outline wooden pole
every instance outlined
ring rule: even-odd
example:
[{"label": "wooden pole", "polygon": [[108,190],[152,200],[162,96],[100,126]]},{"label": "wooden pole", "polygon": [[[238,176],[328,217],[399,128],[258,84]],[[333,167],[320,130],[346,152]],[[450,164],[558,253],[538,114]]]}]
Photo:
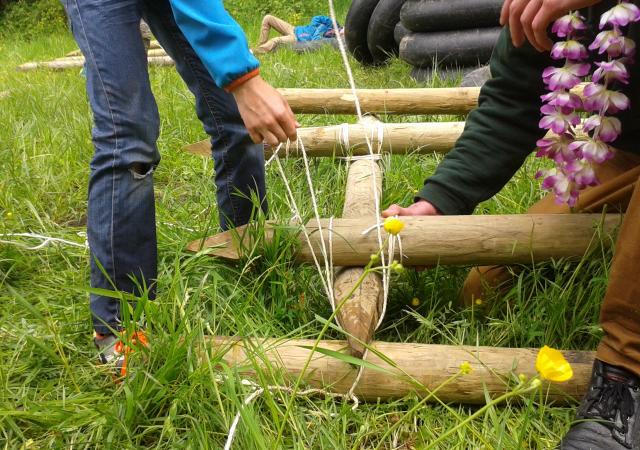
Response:
[{"label": "wooden pole", "polygon": [[[452,148],[464,129],[464,122],[428,122],[426,123],[401,123],[381,124],[380,127],[367,124],[349,124],[334,126],[303,128],[298,129],[298,134],[309,157],[322,157],[358,155],[368,155],[367,137],[372,144],[375,152],[379,147],[381,152],[398,154],[417,153],[423,154],[448,152]],[[210,140],[205,140],[183,147],[184,151],[201,156],[210,157],[211,152]],[[279,156],[289,156],[298,157],[302,154],[294,142],[288,149],[281,148]],[[273,156],[274,149],[266,146],[264,154],[268,157]]]},{"label": "wooden pole", "polygon": [[[535,364],[537,349],[526,349],[373,342],[367,361],[383,370],[365,369],[355,393],[360,399],[372,401],[402,398],[413,393],[423,398],[438,387],[437,398],[444,402],[455,402],[469,404],[482,404],[486,403],[485,392],[493,399],[509,391],[508,382],[514,385],[519,374],[524,374],[528,379],[536,375]],[[282,374],[285,381],[291,383],[299,376],[311,353],[306,347],[314,346],[314,340],[284,340],[268,339],[243,342],[235,338],[223,337],[213,337],[208,340],[208,345],[214,358],[222,357],[226,364],[238,368],[243,376],[252,376],[270,366]],[[338,393],[346,393],[353,383],[358,369],[336,358],[315,352],[303,377],[307,386],[326,388]],[[545,398],[549,400],[564,403],[571,399],[580,399],[587,390],[594,356],[594,352],[564,351],[564,355],[573,368],[574,377],[566,383],[542,384]],[[346,341],[320,341],[320,348],[342,353],[347,347]],[[471,373],[447,380],[459,373],[459,366],[467,360],[472,368]],[[377,355],[382,354],[396,364],[394,368]]]},{"label": "wooden pole", "polygon": [[[365,350],[363,343],[368,344],[372,339],[379,317],[381,303],[383,299],[383,285],[380,275],[371,273],[366,275],[357,289],[357,284],[364,275],[364,268],[354,267],[342,267],[337,269],[334,281],[334,290],[335,304],[338,305],[349,296],[338,312],[338,320],[343,329],[347,332],[347,339],[353,356],[362,357]],[[379,200],[382,195],[382,171],[378,163],[372,160],[360,160],[352,163],[349,167],[342,218],[369,218],[374,223],[376,215],[376,205],[374,191],[374,185]]]},{"label": "wooden pole", "polygon": [[[595,244],[610,245],[611,239],[600,239],[596,228],[600,223],[605,234],[611,233],[620,223],[621,215],[580,214],[568,215],[551,215],[422,216],[401,218],[406,225],[400,234],[404,253],[403,266],[457,265],[525,264],[555,258],[582,258]],[[371,254],[376,253],[379,249],[375,230],[361,234],[376,223],[374,219],[362,218],[358,219],[332,219],[332,249],[334,265],[363,267],[369,262]],[[242,249],[253,247],[255,234],[243,232],[244,227],[235,230],[224,232],[206,239],[192,242],[187,248],[193,251],[208,248],[211,256],[216,256],[230,260],[238,260],[242,255]],[[299,244],[296,260],[302,263],[313,262],[312,254],[298,227],[271,226],[266,228],[264,239],[270,240],[274,233],[298,233]],[[315,220],[311,220],[306,226],[310,237],[310,242],[316,254],[320,254],[321,243]],[[329,219],[321,219],[321,226],[326,231],[329,226]],[[324,232],[325,246],[329,246],[328,233]]]},{"label": "wooden pole", "polygon": [[[84,64],[84,57],[71,57],[64,60],[41,62],[31,62],[20,65],[17,69],[20,71],[30,71],[43,68],[53,70],[63,70],[73,68],[81,68]],[[157,56],[153,57],[148,57],[148,64],[152,66],[167,66],[174,65],[174,61],[168,56]]]},{"label": "wooden pole", "polygon": [[147,56],[151,57],[158,56],[168,56],[166,52],[163,48],[150,48],[147,53]]},{"label": "wooden pole", "polygon": [[[428,88],[406,89],[358,89],[357,93],[363,113],[405,114],[416,115],[444,114],[453,115],[464,115],[476,108],[480,88]],[[287,100],[295,113],[306,114],[356,114],[355,99],[350,89],[300,89],[284,88],[278,90]]]},{"label": "wooden pole", "polygon": [[[166,52],[164,50],[157,41],[151,41],[148,53],[148,56],[165,56]],[[81,50],[77,49],[70,52],[65,55],[65,57],[69,57],[82,56]]]}]

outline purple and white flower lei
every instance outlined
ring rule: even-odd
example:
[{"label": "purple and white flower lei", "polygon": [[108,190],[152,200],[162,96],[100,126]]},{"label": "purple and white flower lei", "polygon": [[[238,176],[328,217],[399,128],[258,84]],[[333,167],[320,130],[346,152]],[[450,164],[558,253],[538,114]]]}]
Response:
[{"label": "purple and white flower lei", "polygon": [[[594,171],[594,164],[600,164],[612,158],[614,153],[608,143],[615,141],[621,132],[621,122],[612,115],[629,108],[629,98],[622,93],[608,88],[613,81],[628,85],[629,79],[628,64],[632,63],[635,52],[635,42],[623,35],[622,28],[634,22],[640,21],[640,9],[630,1],[620,0],[618,4],[603,14],[599,26],[600,32],[588,49],[579,42],[579,34],[587,28],[583,17],[574,12],[556,20],[552,27],[552,33],[566,40],[555,43],[551,51],[551,58],[558,60],[565,59],[564,67],[549,67],[542,72],[543,80],[550,92],[542,97],[543,103],[541,110],[543,116],[539,124],[540,128],[549,130],[549,134],[537,142],[537,156],[552,159],[555,163],[555,168],[539,171],[535,178],[543,178],[542,187],[555,193],[557,203],[566,203],[572,207],[576,205],[580,190],[599,183]],[[584,100],[579,96],[571,92],[591,71],[591,64],[587,62],[588,50],[597,51],[598,55],[607,55],[607,60],[594,63],[598,67],[591,76],[591,82],[585,86],[583,93]],[[581,122],[579,109],[592,114],[582,124],[582,134],[578,135],[576,131]]]}]

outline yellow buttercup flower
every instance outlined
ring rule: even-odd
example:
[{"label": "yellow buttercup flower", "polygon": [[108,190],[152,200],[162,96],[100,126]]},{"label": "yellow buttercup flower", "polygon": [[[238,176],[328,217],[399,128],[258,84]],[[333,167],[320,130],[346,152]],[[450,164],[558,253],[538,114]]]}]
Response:
[{"label": "yellow buttercup flower", "polygon": [[397,218],[393,217],[388,217],[384,222],[384,228],[389,234],[396,235],[401,232],[405,225],[402,221]]},{"label": "yellow buttercup flower", "polygon": [[564,382],[572,378],[573,372],[571,365],[569,363],[564,357],[561,352],[545,345],[538,353],[536,361],[536,369],[544,379],[555,382]]},{"label": "yellow buttercup flower", "polygon": [[419,298],[415,297],[411,300],[411,305],[415,307],[419,306],[420,304],[421,303]]},{"label": "yellow buttercup flower", "polygon": [[468,361],[464,361],[460,364],[459,368],[462,374],[465,375],[470,374],[472,371],[473,370],[471,365]]}]

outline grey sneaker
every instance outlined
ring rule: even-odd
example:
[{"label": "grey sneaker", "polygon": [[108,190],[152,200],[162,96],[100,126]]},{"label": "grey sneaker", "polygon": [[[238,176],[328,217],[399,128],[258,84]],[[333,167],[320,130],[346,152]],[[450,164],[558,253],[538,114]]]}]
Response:
[{"label": "grey sneaker", "polygon": [[640,450],[640,422],[637,415],[639,411],[640,399],[640,379],[626,370],[595,360],[590,387],[577,412],[576,420],[558,447],[561,450]]}]

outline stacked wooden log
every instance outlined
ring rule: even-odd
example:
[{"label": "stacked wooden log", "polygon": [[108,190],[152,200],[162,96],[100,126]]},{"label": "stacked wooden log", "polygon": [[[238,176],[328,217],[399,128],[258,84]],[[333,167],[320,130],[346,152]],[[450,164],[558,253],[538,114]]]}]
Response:
[{"label": "stacked wooden log", "polygon": [[[376,327],[382,314],[383,282],[378,274],[365,274],[363,268],[380,249],[376,231],[372,231],[382,194],[382,168],[375,157],[350,161],[342,218],[313,219],[303,226],[298,222],[286,224],[267,223],[261,234],[250,225],[192,242],[187,248],[195,253],[206,249],[208,255],[235,262],[247,258],[246,249],[254,249],[284,232],[296,242],[294,258],[300,264],[314,264],[322,248],[331,248],[331,259],[335,270],[332,305],[340,305],[336,317],[347,338],[346,343],[327,341],[320,343],[322,351],[312,353],[313,341],[247,342],[247,346],[228,338],[219,337],[211,340],[211,347],[227,364],[242,367],[244,376],[255,374],[265,364],[282,372],[286,379],[294,380],[309,361],[308,370],[302,375],[306,383],[345,394],[357,377],[357,369],[322,352],[346,351],[384,368],[389,361],[395,362],[387,376],[369,368],[363,371],[355,393],[363,399],[396,398],[412,393],[425,396],[458,371],[462,361],[470,361],[477,376],[453,380],[449,389],[439,391],[438,400],[481,404],[486,401],[485,393],[493,398],[507,391],[516,374],[535,375],[534,350],[377,343],[373,341]],[[404,266],[524,264],[556,258],[580,259],[591,253],[594,247],[611,245],[610,236],[619,225],[620,215],[507,215],[490,216],[405,217],[402,238],[403,253],[388,255],[388,260],[401,260]],[[298,129],[308,156],[349,156],[370,154],[367,139],[376,151],[397,153],[447,151],[463,130],[464,122],[406,124],[384,124],[375,120],[364,120],[357,124]],[[401,90],[357,91],[365,111],[404,113],[465,114],[477,105],[478,88],[412,90],[407,97]],[[283,89],[283,93],[296,113],[355,113],[351,91]],[[587,386],[593,355],[586,352],[564,352],[574,367],[575,376],[570,383],[548,387],[549,398],[560,401],[581,396]],[[187,147],[188,151],[204,156],[211,156],[210,142],[204,141]],[[298,156],[299,150],[294,144],[287,150],[281,149],[278,156]],[[266,347],[270,348],[257,359],[251,350]],[[381,229],[383,242],[389,236]],[[267,155],[273,155],[273,149],[266,149]]]},{"label": "stacked wooden log", "polygon": [[[68,53],[63,57],[48,61],[34,62],[30,62],[22,64],[16,68],[20,71],[32,71],[38,69],[62,70],[82,68],[85,63],[85,59],[79,49]],[[150,66],[171,66],[175,64],[162,48],[157,41],[151,41],[150,47],[147,53],[147,61]]]}]

